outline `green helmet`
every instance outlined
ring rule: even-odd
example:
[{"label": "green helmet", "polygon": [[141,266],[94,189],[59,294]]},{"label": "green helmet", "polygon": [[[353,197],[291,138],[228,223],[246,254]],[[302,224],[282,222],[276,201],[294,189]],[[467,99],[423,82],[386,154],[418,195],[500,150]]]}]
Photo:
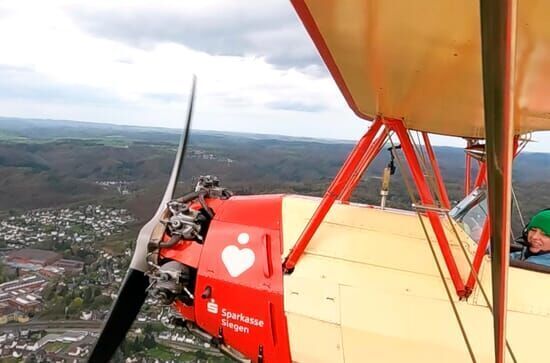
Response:
[{"label": "green helmet", "polygon": [[534,228],[537,228],[543,231],[546,235],[550,236],[550,210],[543,210],[534,215],[530,221],[527,227],[527,230],[530,230]]}]

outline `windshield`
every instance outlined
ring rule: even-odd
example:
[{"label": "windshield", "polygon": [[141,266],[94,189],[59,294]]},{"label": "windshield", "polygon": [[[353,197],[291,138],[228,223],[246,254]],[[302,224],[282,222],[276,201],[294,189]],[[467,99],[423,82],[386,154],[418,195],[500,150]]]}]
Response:
[{"label": "windshield", "polygon": [[484,223],[488,213],[486,193],[486,189],[477,188],[459,203],[450,211],[450,215],[476,243],[479,242]]}]

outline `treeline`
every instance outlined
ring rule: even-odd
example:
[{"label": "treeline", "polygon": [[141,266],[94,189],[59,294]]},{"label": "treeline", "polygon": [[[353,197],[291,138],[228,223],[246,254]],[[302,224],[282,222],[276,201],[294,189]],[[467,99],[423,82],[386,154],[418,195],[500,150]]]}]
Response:
[{"label": "treeline", "polygon": [[49,283],[43,292],[43,297],[45,305],[45,309],[40,314],[40,319],[45,320],[70,319],[78,320],[83,311],[98,310],[108,309],[114,300],[109,296],[103,295],[100,287],[91,285],[86,286],[82,289],[76,288],[69,288],[69,285],[60,280],[60,281]]},{"label": "treeline", "polygon": [[[119,127],[116,133],[129,144],[125,148],[65,139],[38,143],[0,143],[0,191],[0,210],[61,206],[92,201],[126,207],[142,221],[148,219],[156,207],[166,183],[173,161],[176,139],[173,133],[167,133],[165,143],[158,140],[159,129],[149,141],[142,130],[131,130],[134,134],[125,135]],[[352,143],[333,143],[297,140],[289,138],[249,136],[213,133],[193,133],[184,166],[180,193],[191,190],[198,175],[216,174],[225,186],[240,194],[273,193],[292,193],[321,196],[353,147]],[[519,203],[526,218],[535,211],[550,206],[550,197],[546,191],[550,185],[550,154],[522,154],[516,162],[514,173],[515,188]],[[451,200],[460,200],[463,196],[464,152],[459,148],[437,147],[435,149]],[[353,201],[379,204],[380,176],[389,159],[389,152],[383,151],[374,161],[353,196]],[[388,206],[408,209],[411,203],[399,167],[392,180]],[[132,182],[131,194],[122,196],[113,188],[104,188],[95,183],[102,180],[120,180]],[[80,129],[83,133],[97,131]],[[100,133],[107,135],[104,128]]]}]

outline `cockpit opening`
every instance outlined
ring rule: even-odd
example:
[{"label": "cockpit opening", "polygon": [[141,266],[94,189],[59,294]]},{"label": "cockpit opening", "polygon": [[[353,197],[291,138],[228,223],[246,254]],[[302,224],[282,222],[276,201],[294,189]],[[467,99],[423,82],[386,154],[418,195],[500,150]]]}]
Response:
[{"label": "cockpit opening", "polygon": [[[462,228],[474,242],[479,243],[485,222],[489,213],[487,202],[487,192],[486,188],[476,188],[450,211],[450,215]],[[510,249],[510,266],[532,270],[546,273],[550,273],[550,258],[548,259],[549,264],[529,261],[527,256],[530,256],[529,249],[530,245],[526,237],[527,233],[522,233],[515,239],[513,231],[510,231],[512,238]],[[490,248],[487,248],[486,254],[490,254]]]}]

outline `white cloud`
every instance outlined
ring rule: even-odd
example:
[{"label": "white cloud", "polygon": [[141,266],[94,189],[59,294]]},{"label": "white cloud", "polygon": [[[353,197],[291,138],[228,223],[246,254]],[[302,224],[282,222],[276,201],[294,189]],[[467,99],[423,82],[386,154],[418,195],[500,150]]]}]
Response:
[{"label": "white cloud", "polygon": [[[55,118],[174,127],[179,126],[185,112],[191,73],[196,73],[199,78],[195,128],[243,131],[347,139],[358,139],[367,124],[353,115],[319,58],[313,45],[288,2],[271,0],[253,3],[244,0],[160,1],[17,1],[3,1],[0,5],[0,50],[0,104],[3,115],[39,118]],[[462,140],[436,137],[434,143],[462,146]],[[541,142],[528,149],[533,150],[547,149],[548,142]],[[550,139],[543,134],[542,140]]]},{"label": "white cloud", "polygon": [[[294,132],[301,129],[304,135],[313,124],[300,128],[299,119],[312,117],[298,112],[301,106],[306,113],[316,110],[343,110],[345,106],[332,81],[315,63],[299,69],[291,66],[285,68],[269,62],[267,53],[251,51],[257,47],[266,47],[262,40],[267,38],[275,47],[275,41],[288,42],[293,39],[289,34],[277,36],[271,25],[262,29],[272,29],[255,36],[252,28],[255,9],[242,15],[243,3],[228,2],[223,6],[211,1],[197,6],[196,2],[182,6],[179,2],[152,5],[148,2],[97,2],[91,3],[57,2],[56,6],[26,2],[11,2],[11,10],[0,24],[0,44],[5,55],[0,60],[0,67],[13,67],[25,69],[25,79],[16,77],[23,77],[23,72],[12,73],[12,77],[4,78],[0,95],[5,105],[4,110],[12,115],[71,118],[92,121],[116,121],[142,125],[151,122],[167,126],[177,126],[184,111],[191,73],[199,75],[199,105],[205,105],[198,125],[204,128],[231,128],[238,125],[241,131],[249,130],[247,123],[261,126],[249,126],[255,130],[270,131],[269,122],[288,123]],[[135,26],[148,26],[134,21],[152,11],[151,19],[161,12],[158,26],[171,27],[161,21],[171,14],[176,20],[179,13],[189,18],[211,19],[201,27],[205,30],[209,24],[227,24],[221,18],[241,16],[251,29],[235,37],[243,39],[249,37],[252,46],[246,49],[235,48],[235,55],[217,55],[194,49],[162,33],[150,32],[150,37],[157,36],[147,47],[138,46],[137,42],[120,41],[117,37],[97,34],[78,23],[86,13],[98,22],[97,13],[116,19],[115,25],[120,27],[120,18],[127,16],[126,24]],[[95,94],[105,94],[105,99],[94,99],[95,106],[100,107],[102,111],[90,109],[80,97],[68,97],[63,103],[53,99],[52,94],[91,95],[90,90]],[[280,13],[281,5],[262,7],[256,23],[265,23],[270,14]],[[225,26],[225,30],[238,29],[237,18],[233,23]],[[309,51],[295,51],[299,58]],[[41,114],[29,114],[31,110],[42,110]],[[272,53],[282,59],[281,50]],[[223,121],[224,117],[232,117],[232,122]],[[206,114],[222,119],[207,119]],[[292,109],[294,113],[276,111]],[[9,104],[18,95],[18,102]],[[309,52],[315,52],[310,44]],[[274,130],[285,131],[276,126]],[[293,26],[300,27],[297,21]],[[285,23],[294,22],[292,18]]]},{"label": "white cloud", "polygon": [[164,1],[154,3],[141,1],[93,2],[83,5],[69,7],[69,13],[79,24],[82,28],[94,34],[110,39],[116,39],[135,46],[149,48],[159,43],[168,42],[176,43],[214,55],[259,56],[266,58],[269,62],[287,67],[304,67],[311,64],[321,64],[320,59],[312,46],[308,36],[299,23],[290,4],[282,1],[265,0],[257,4],[245,0],[219,1],[206,0],[199,2]]}]

